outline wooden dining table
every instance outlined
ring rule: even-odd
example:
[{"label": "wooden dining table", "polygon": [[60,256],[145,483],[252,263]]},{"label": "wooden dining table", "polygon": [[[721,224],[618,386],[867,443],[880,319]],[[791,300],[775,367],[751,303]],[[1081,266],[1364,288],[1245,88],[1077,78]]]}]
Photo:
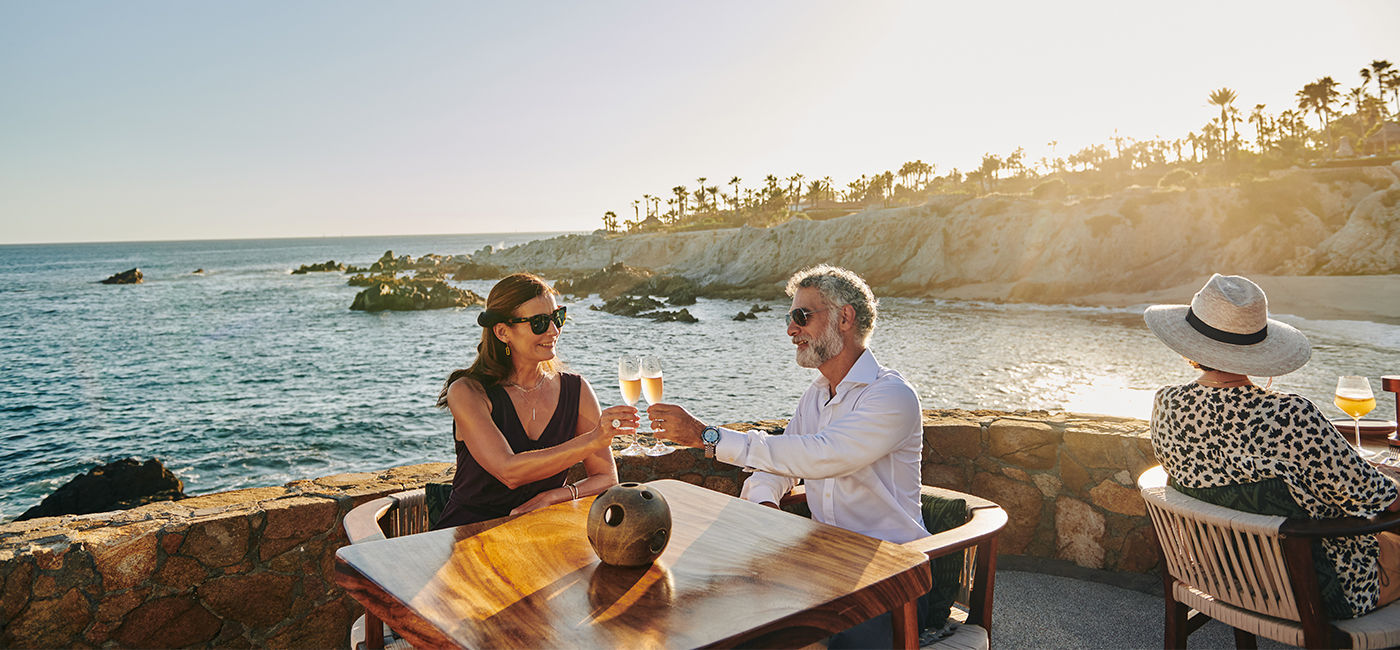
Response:
[{"label": "wooden dining table", "polygon": [[914,601],[932,585],[927,557],[916,551],[673,479],[643,484],[664,496],[673,518],[670,541],[657,561],[640,569],[602,565],[585,535],[591,496],[513,517],[343,547],[336,553],[335,582],[416,647],[629,648],[674,647],[795,647],[808,644],[886,612],[892,612],[895,647],[917,647]]}]

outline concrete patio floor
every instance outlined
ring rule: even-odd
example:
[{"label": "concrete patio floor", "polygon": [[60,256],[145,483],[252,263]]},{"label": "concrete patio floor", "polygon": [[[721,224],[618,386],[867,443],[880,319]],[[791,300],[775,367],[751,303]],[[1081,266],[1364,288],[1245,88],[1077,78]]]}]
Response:
[{"label": "concrete patio floor", "polygon": [[[1112,576],[1095,576],[1127,584],[1120,586],[1062,575],[999,568],[995,584],[992,647],[1007,649],[1034,648],[1101,649],[1159,649],[1163,647],[1163,603],[1156,580],[1116,579]],[[1189,637],[1189,649],[1234,649],[1233,629],[1212,620]],[[1267,639],[1259,638],[1259,648],[1290,648]]]}]

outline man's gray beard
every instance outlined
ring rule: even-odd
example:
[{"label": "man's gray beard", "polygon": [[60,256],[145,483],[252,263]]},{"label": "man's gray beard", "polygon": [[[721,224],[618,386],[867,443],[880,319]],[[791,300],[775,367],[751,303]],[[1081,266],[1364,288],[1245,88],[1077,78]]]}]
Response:
[{"label": "man's gray beard", "polygon": [[808,347],[797,351],[796,359],[798,366],[806,368],[817,368],[822,364],[840,354],[844,348],[844,342],[840,335],[837,321],[834,317],[829,319],[829,324],[825,331],[816,339],[809,342]]}]

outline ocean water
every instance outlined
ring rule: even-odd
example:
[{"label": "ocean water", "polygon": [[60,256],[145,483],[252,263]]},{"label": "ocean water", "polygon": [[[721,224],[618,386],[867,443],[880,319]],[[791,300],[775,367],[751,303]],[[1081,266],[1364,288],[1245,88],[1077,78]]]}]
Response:
[{"label": "ocean water", "polygon": [[[486,245],[509,246],[550,234],[477,235],[0,246],[0,522],[15,517],[73,476],[101,463],[129,456],[159,458],[184,481],[187,495],[278,484],[301,478],[453,458],[449,415],[432,405],[447,373],[469,363],[480,335],[474,309],[368,314],[347,310],[356,291],[339,272],[290,276],[291,268],[330,259],[365,266],[387,250],[410,255],[471,253]],[[871,348],[882,363],[898,369],[916,385],[925,408],[1062,409],[1146,418],[1155,388],[1192,379],[1196,373],[1146,331],[1138,307],[1123,309],[998,304],[901,298],[884,300]],[[778,301],[755,322],[730,320],[752,302],[704,300],[689,308],[702,322],[659,324],[593,311],[597,297],[574,302],[559,347],[562,360],[590,381],[605,406],[621,402],[615,380],[617,354],[624,351],[653,352],[666,359],[666,395],[712,423],[786,417],[815,372],[795,366]],[[1276,381],[1274,387],[1308,396],[1332,417],[1331,392],[1339,373],[1370,376],[1380,404],[1373,417],[1394,418],[1394,395],[1380,392],[1379,375],[1400,373],[1400,327],[1380,323],[1308,320],[1279,316],[1309,334],[1316,350],[1308,367]],[[108,286],[97,280],[139,266],[147,279],[140,285]],[[484,296],[492,282],[462,282]]]}]

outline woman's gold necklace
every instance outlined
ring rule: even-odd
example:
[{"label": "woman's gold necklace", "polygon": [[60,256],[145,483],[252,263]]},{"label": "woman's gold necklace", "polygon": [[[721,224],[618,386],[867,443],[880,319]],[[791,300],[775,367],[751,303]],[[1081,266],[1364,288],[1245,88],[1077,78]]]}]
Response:
[{"label": "woman's gold necklace", "polygon": [[[547,375],[542,374],[535,386],[527,389],[513,382],[505,382],[508,387],[513,387],[520,391],[523,397],[543,386],[544,381],[547,377]],[[536,415],[536,406],[531,399],[531,415],[530,422],[534,423]]]}]

